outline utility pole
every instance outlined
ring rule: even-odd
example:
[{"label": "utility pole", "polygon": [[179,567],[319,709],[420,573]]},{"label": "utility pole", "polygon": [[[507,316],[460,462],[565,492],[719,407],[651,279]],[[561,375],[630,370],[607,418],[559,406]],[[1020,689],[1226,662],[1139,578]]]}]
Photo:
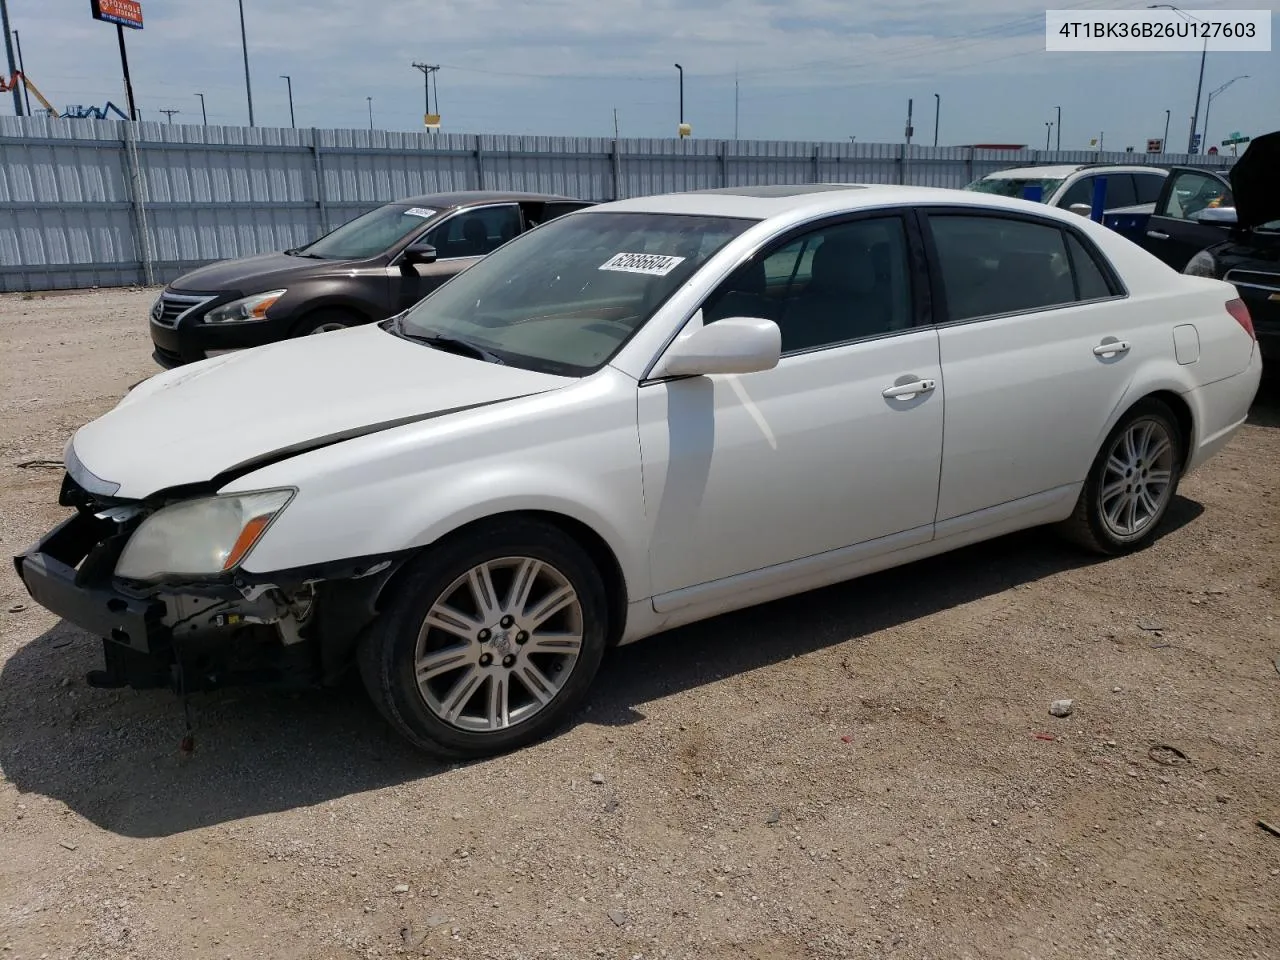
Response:
[{"label": "utility pole", "polygon": [[366,99],[368,104],[369,120],[369,127],[371,131],[374,129],[372,106],[372,97],[369,95]]},{"label": "utility pole", "polygon": [[30,102],[30,95],[28,86],[25,81],[26,74],[25,69],[20,41],[19,31],[15,29],[12,31],[17,51],[19,69],[22,73],[24,78],[23,88],[26,111],[28,115],[33,115]]},{"label": "utility pole", "polygon": [[[7,0],[0,0],[0,23],[3,27],[9,75],[13,76],[19,69],[15,61],[7,4]],[[15,83],[11,89],[14,104],[15,116],[24,116],[22,95]],[[25,90],[25,78],[23,86]]]},{"label": "utility pole", "polygon": [[238,0],[241,32],[242,38],[242,47],[249,121],[249,127],[255,126],[250,78],[249,62],[247,51],[247,37],[246,33],[243,0]]},{"label": "utility pole", "polygon": [[935,122],[934,141],[933,146],[937,148],[938,144],[939,118],[940,114],[940,94],[935,93]]},{"label": "utility pole", "polygon": [[907,121],[905,131],[905,142],[908,147],[910,146],[912,137],[914,132],[912,123],[913,111],[913,99],[908,99],[908,108]]},{"label": "utility pole", "polygon": [[1167,109],[1166,112],[1166,123],[1164,129],[1164,136],[1162,142],[1162,153],[1169,153],[1168,144],[1168,133],[1170,121],[1171,110]]},{"label": "utility pole", "polygon": [[291,128],[296,128],[296,124],[294,114],[294,109],[292,93],[291,77],[287,75],[280,75],[281,78],[286,80],[288,89],[288,97],[291,122]]},{"label": "utility pole", "polygon": [[197,93],[194,95],[200,99],[202,111],[202,121],[204,126],[207,126],[207,114],[205,104],[205,95],[202,93]]},{"label": "utility pole", "polygon": [[431,106],[431,86],[434,74],[441,68],[437,65],[432,65],[425,63],[415,62],[411,65],[422,72],[424,77],[424,125],[431,125],[427,118],[439,115],[438,92],[438,85],[437,83],[436,113],[432,115]]},{"label": "utility pole", "polygon": [[1060,152],[1061,148],[1061,106],[1056,107],[1057,114],[1056,127],[1057,133],[1056,135],[1055,150]]},{"label": "utility pole", "polygon": [[620,139],[618,116],[618,111],[616,107],[613,110],[613,114],[615,134],[615,140]]},{"label": "utility pole", "polygon": [[736,142],[739,138],[739,79],[735,68],[734,109],[734,139]]},{"label": "utility pole", "polygon": [[171,124],[172,122],[172,116],[181,112],[179,109],[161,109],[157,111],[164,114],[167,116],[167,122]]}]

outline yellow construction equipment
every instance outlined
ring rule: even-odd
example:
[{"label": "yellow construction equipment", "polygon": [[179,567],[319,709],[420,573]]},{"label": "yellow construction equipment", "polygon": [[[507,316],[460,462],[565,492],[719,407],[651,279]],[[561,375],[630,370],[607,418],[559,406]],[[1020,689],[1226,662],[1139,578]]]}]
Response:
[{"label": "yellow construction equipment", "polygon": [[0,94],[6,93],[16,89],[19,82],[24,83],[26,88],[41,104],[50,116],[59,117],[59,112],[41,93],[32,81],[22,71],[16,71],[7,78],[0,74]]}]

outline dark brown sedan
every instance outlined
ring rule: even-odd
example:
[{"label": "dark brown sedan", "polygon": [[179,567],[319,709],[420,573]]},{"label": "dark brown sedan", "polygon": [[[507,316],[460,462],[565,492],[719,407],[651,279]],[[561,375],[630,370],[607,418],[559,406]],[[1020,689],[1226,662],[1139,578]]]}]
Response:
[{"label": "dark brown sedan", "polygon": [[590,205],[587,201],[551,195],[478,191],[425,195],[386,204],[353,220],[306,246],[287,251],[213,263],[181,276],[166,288],[151,310],[149,324],[157,363],[168,368],[204,359],[209,355],[385,319],[404,310],[508,240],[542,222]]}]

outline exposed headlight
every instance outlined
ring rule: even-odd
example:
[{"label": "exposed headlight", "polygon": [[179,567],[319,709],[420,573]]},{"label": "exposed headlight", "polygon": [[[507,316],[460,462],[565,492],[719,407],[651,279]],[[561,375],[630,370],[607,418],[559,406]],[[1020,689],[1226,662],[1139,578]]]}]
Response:
[{"label": "exposed headlight", "polygon": [[116,575],[126,579],[148,581],[170,576],[209,577],[233,570],[238,567],[293,496],[294,490],[285,490],[209,497],[179,503],[159,510],[144,521],[129,540],[116,566]]},{"label": "exposed headlight", "polygon": [[1217,269],[1216,260],[1206,249],[1194,255],[1183,270],[1183,274],[1212,278],[1216,277]]},{"label": "exposed headlight", "polygon": [[207,323],[231,323],[264,320],[267,312],[287,291],[280,289],[244,298],[212,309],[202,319]]}]

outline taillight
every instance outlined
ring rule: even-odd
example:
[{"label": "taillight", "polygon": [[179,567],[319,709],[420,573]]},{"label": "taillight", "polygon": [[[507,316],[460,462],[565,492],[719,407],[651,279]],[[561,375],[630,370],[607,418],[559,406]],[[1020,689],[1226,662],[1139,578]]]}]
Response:
[{"label": "taillight", "polygon": [[1252,339],[1256,342],[1256,335],[1247,305],[1240,299],[1233,299],[1225,304],[1226,309]]}]

